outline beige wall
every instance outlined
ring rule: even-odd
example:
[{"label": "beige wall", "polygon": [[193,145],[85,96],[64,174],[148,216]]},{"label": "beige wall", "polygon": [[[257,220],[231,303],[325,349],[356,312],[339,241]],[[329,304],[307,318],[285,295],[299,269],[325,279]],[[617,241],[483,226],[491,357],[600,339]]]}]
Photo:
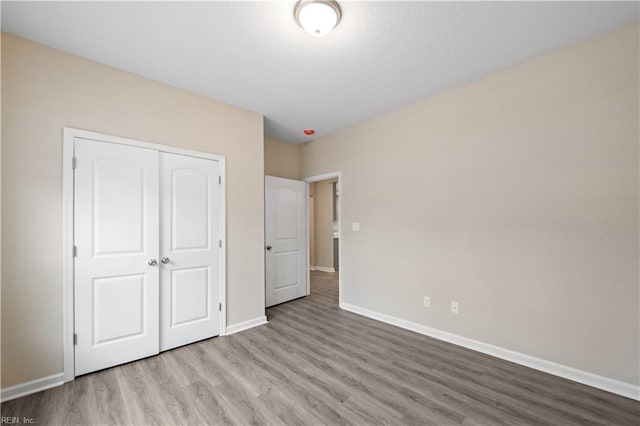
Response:
[{"label": "beige wall", "polygon": [[302,177],[301,172],[301,158],[300,145],[293,144],[284,142],[277,139],[265,136],[264,141],[264,169],[265,175],[280,177],[299,180]]},{"label": "beige wall", "polygon": [[[315,141],[302,148],[303,174],[307,176],[342,170],[343,248],[342,282],[344,302],[637,385],[639,381],[639,275],[638,228],[639,82],[638,25],[634,25],[547,55],[421,101],[362,124]],[[460,302],[460,315],[449,314],[449,301]],[[361,223],[361,232],[351,232],[351,221]],[[424,295],[431,296],[432,308],[423,308]]]},{"label": "beige wall", "polygon": [[333,191],[332,184],[336,180],[315,181],[314,208],[314,244],[315,248],[314,253],[314,263],[311,265],[327,268],[333,268]]},{"label": "beige wall", "polygon": [[264,316],[263,214],[263,125],[262,116],[14,37],[2,34],[2,247],[4,266],[2,274],[2,387],[62,372],[61,203],[62,128],[66,126],[223,155],[227,158],[227,319],[229,325]]}]

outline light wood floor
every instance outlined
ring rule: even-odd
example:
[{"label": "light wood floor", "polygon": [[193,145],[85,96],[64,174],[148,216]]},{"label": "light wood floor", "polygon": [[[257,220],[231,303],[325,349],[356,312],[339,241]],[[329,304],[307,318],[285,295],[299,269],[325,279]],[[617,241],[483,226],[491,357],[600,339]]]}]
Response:
[{"label": "light wood floor", "polygon": [[34,418],[37,424],[235,424],[339,425],[344,424],[486,425],[515,424],[549,425],[596,424],[640,425],[640,403],[474,352],[340,310],[337,306],[336,274],[312,272],[312,295],[267,310],[269,324],[230,336],[211,339],[163,353],[157,356],[81,377],[69,384],[2,404],[2,416],[23,416]]}]

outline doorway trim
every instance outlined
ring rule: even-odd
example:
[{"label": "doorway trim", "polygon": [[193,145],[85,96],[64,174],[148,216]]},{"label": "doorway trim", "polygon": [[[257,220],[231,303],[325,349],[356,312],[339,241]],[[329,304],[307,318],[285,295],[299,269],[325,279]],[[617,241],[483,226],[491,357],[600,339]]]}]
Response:
[{"label": "doorway trim", "polygon": [[220,185],[219,222],[222,245],[219,262],[219,281],[220,285],[219,294],[221,306],[220,315],[220,336],[226,335],[226,197],[225,193],[226,179],[225,156],[216,154],[207,153],[115,136],[108,135],[74,128],[64,127],[63,132],[62,167],[62,277],[63,351],[63,378],[65,383],[75,379],[75,355],[73,338],[74,330],[74,258],[73,254],[74,240],[74,173],[73,169],[74,151],[74,140],[78,138],[150,149],[162,152],[218,161],[221,180]]},{"label": "doorway trim", "polygon": [[344,267],[343,258],[343,245],[344,231],[342,210],[343,188],[342,183],[343,179],[341,171],[336,171],[314,176],[306,177],[302,179],[306,184],[306,190],[307,196],[306,205],[307,215],[306,213],[307,235],[307,296],[310,292],[310,245],[310,232],[309,213],[310,209],[309,188],[310,183],[337,178],[337,182],[338,198],[337,207],[339,222],[338,230],[339,234],[338,243],[338,262],[339,266],[338,273],[338,305],[342,307],[342,290],[343,286],[342,273]]}]

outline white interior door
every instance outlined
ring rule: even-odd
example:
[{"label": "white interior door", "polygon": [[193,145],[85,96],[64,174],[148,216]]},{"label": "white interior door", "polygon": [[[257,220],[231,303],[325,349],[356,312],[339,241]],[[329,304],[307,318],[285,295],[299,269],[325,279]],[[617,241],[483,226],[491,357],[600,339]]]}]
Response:
[{"label": "white interior door", "polygon": [[266,244],[265,248],[266,284],[266,307],[271,306],[307,295],[306,268],[307,263],[306,244],[306,218],[305,214],[306,184],[301,181],[265,176],[265,236]]},{"label": "white interior door", "polygon": [[160,350],[166,350],[220,334],[219,304],[220,300],[220,204],[219,165],[218,161],[160,152],[161,222],[161,276]]},{"label": "white interior door", "polygon": [[76,167],[74,181],[75,244],[77,251],[74,273],[74,318],[77,341],[75,348],[75,374],[80,375],[158,353],[159,343],[158,240],[158,185],[159,153],[154,150],[89,140],[75,139]]}]

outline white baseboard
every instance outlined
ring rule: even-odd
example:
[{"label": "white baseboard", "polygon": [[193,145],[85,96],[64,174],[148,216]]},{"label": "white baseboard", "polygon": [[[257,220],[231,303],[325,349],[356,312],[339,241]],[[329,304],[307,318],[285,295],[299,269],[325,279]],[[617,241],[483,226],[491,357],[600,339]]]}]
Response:
[{"label": "white baseboard", "polygon": [[228,335],[240,332],[254,327],[268,323],[266,316],[262,316],[253,319],[242,322],[226,327],[225,335]]},{"label": "white baseboard", "polygon": [[64,384],[64,377],[63,373],[56,374],[12,386],[5,388],[0,391],[0,402],[4,402],[41,391]]},{"label": "white baseboard", "polygon": [[333,268],[318,266],[310,266],[310,270],[314,271],[331,272],[336,272],[335,269],[336,268],[331,267]]},{"label": "white baseboard", "polygon": [[345,303],[341,303],[339,308],[408,330],[480,352],[570,380],[636,400],[640,400],[640,386],[627,383],[539,358],[514,351],[465,337],[433,328],[420,324]]}]

